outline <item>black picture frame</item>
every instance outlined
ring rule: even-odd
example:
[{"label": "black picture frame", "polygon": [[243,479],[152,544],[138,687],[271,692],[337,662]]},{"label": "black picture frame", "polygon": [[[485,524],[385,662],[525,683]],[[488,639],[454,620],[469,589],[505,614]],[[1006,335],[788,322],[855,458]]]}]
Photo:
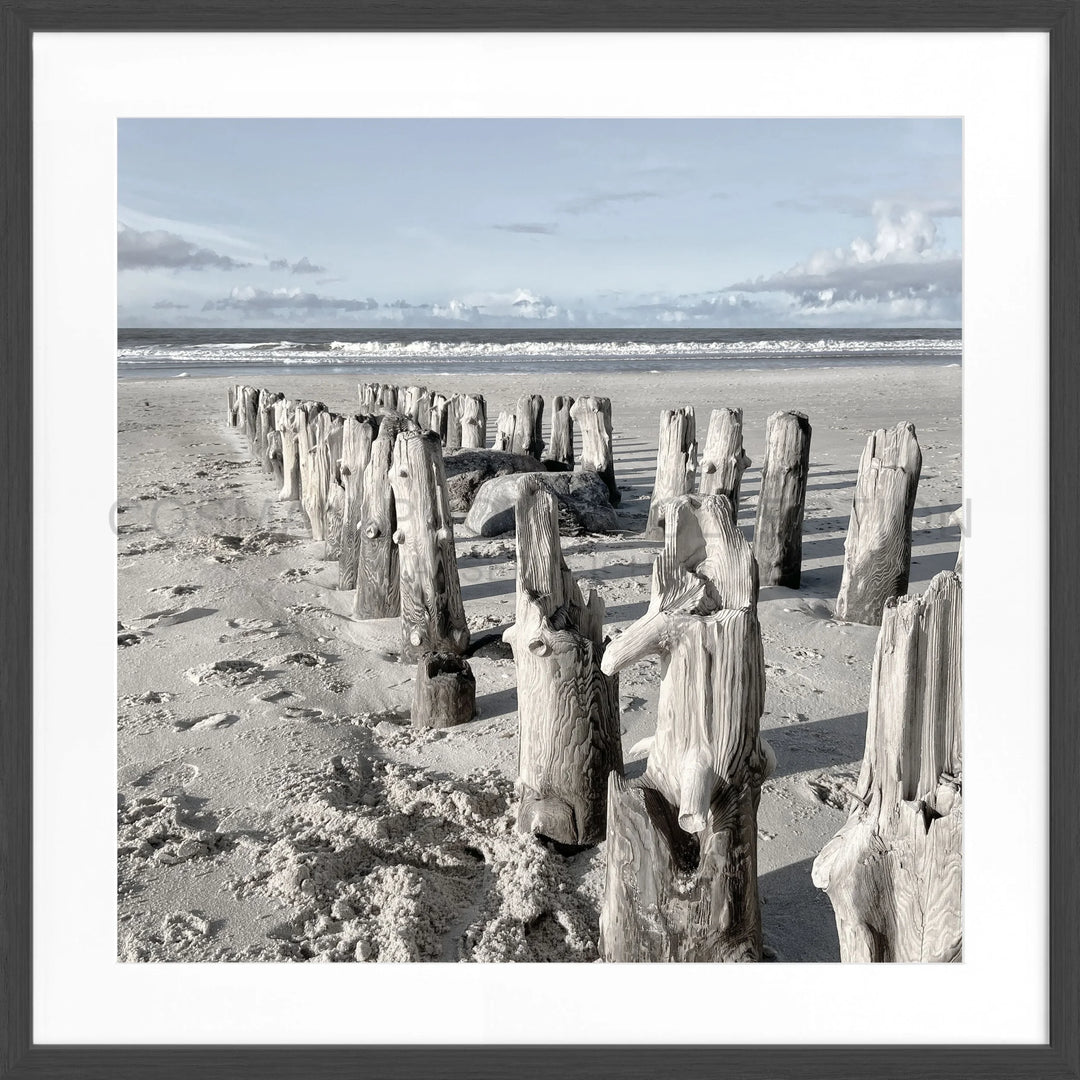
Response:
[{"label": "black picture frame", "polygon": [[[1078,692],[1080,553],[1075,539],[1080,478],[1080,445],[1072,432],[1080,400],[1080,0],[602,0],[457,0],[452,4],[402,0],[0,0],[0,368],[7,406],[0,433],[4,483],[0,485],[0,1078],[115,1080],[205,1076],[214,1078],[461,1077],[483,1078],[569,1076],[640,1078],[725,1076],[752,1078],[999,1078],[1080,1077],[1080,913]],[[32,226],[31,117],[32,36],[43,31],[248,31],[274,31],[905,31],[1041,31],[1049,34],[1051,126],[1050,160],[1049,629],[1050,790],[1049,1045],[1040,1046],[458,1046],[71,1046],[33,1045],[31,1024],[33,595],[32,476]],[[1002,876],[1023,872],[1023,859],[1003,859]]]}]

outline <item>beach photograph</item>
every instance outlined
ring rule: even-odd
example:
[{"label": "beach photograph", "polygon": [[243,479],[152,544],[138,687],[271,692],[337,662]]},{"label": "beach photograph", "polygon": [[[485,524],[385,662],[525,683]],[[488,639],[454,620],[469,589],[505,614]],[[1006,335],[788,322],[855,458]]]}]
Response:
[{"label": "beach photograph", "polygon": [[117,121],[117,960],[136,962],[933,963],[962,961],[962,125],[959,119],[146,119]]}]

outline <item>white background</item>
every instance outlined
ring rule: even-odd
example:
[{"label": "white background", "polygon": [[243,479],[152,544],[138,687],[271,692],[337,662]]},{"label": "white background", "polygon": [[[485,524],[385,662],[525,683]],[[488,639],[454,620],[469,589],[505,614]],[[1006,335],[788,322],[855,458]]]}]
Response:
[{"label": "white background", "polygon": [[[35,649],[34,1038],[39,1043],[66,1042],[766,1042],[1047,1042],[1047,679],[1047,37],[1041,34],[289,35],[35,34]],[[127,116],[963,116],[964,120],[964,464],[973,521],[965,552],[965,961],[951,966],[731,965],[503,965],[126,965],[115,962],[115,541],[108,514],[115,497],[115,334],[116,119]],[[1010,449],[1000,454],[996,439],[1007,415]],[[437,1007],[402,1007],[419,996]]]}]

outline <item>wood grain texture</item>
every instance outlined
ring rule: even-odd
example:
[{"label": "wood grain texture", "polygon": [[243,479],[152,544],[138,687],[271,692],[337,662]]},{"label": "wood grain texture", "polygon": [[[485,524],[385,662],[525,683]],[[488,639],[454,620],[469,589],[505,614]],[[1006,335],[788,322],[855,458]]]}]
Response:
[{"label": "wood grain texture", "polygon": [[607,485],[612,505],[617,506],[622,499],[615,482],[612,441],[612,416],[610,398],[589,396],[577,399],[571,408],[570,413],[581,434],[582,448],[578,469],[598,473]]},{"label": "wood grain texture", "polygon": [[462,656],[428,653],[419,659],[415,680],[411,719],[412,726],[442,728],[456,726],[472,720],[475,713],[475,678],[467,661]]},{"label": "wood grain texture", "polygon": [[278,403],[277,425],[282,441],[282,465],[283,471],[282,486],[278,495],[278,501],[295,501],[301,498],[300,461],[297,428],[297,415],[300,403],[292,399]]},{"label": "wood grain texture", "polygon": [[398,546],[403,658],[416,662],[426,653],[462,654],[468,645],[469,636],[460,589],[454,541],[453,523],[439,438],[430,432],[404,431],[395,440],[390,478],[396,515],[395,542]]},{"label": "wood grain texture", "polygon": [[887,600],[873,664],[865,753],[849,820],[814,861],[813,882],[828,893],[836,916],[842,959],[847,962],[952,962],[962,959],[962,843],[961,658],[962,586],[955,572],[938,573],[924,594]]},{"label": "wood grain texture", "polygon": [[363,493],[364,475],[371,456],[371,448],[377,433],[377,424],[373,418],[354,415],[345,418],[342,443],[341,472],[344,496],[339,564],[339,589],[351,590],[356,588],[360,556],[360,532],[363,509]]},{"label": "wood grain texture", "polygon": [[402,419],[390,414],[381,418],[377,436],[372,443],[368,465],[364,471],[360,535],[360,548],[354,614],[359,619],[387,618],[400,614],[400,580],[397,545],[392,538],[397,527],[395,500],[390,478],[395,443],[402,426]]},{"label": "wood grain texture", "polygon": [[767,420],[766,443],[755,524],[754,545],[761,583],[798,588],[801,580],[802,532],[811,438],[811,426],[806,415],[798,411],[775,412]]},{"label": "wood grain texture", "polygon": [[447,429],[447,410],[450,400],[448,396],[435,390],[431,396],[431,404],[429,418],[430,429],[439,435],[441,442],[445,448]]},{"label": "wood grain texture", "polygon": [[727,496],[737,521],[742,475],[751,462],[745,452],[742,433],[743,415],[742,409],[722,407],[712,411],[699,471],[699,493],[703,495],[715,494]]},{"label": "wood grain texture", "polygon": [[760,960],[761,928],[757,888],[757,808],[761,784],[770,771],[771,753],[758,734],[765,689],[764,660],[757,611],[758,578],[752,551],[737,528],[726,496],[686,496],[673,499],[668,508],[664,549],[654,565],[652,596],[647,613],[608,645],[602,669],[615,673],[651,653],[663,657],[656,732],[643,776],[632,785],[613,784],[610,792],[605,894],[601,914],[601,949],[606,960]]},{"label": "wood grain texture", "polygon": [[890,429],[879,429],[870,434],[860,460],[844,552],[843,575],[836,606],[837,617],[850,621],[876,625],[881,622],[882,610],[887,599],[902,595],[907,591],[911,556],[911,526],[921,469],[921,452],[913,423],[903,422]]},{"label": "wood grain texture", "polygon": [[653,540],[664,540],[667,505],[675,498],[693,491],[697,466],[697,449],[694,407],[682,407],[661,411],[656,473],[644,537]]},{"label": "wood grain texture", "polygon": [[462,394],[456,396],[456,409],[457,421],[460,431],[460,447],[468,449],[482,449],[486,447],[487,433],[487,413],[485,397],[478,394]]},{"label": "wood grain texture", "polygon": [[604,839],[608,773],[622,768],[617,676],[602,673],[604,602],[594,590],[584,599],[563,559],[560,545],[558,500],[535,474],[522,480],[515,509],[518,575],[514,624],[502,635],[513,649],[518,685],[519,739],[518,781],[522,799],[518,816],[519,829],[571,846],[591,845]]},{"label": "wood grain texture", "polygon": [[511,448],[512,452],[527,455],[539,459],[543,450],[542,425],[544,406],[543,396],[536,394],[527,394],[520,396],[516,404],[514,433]]},{"label": "wood grain texture", "polygon": [[461,448],[462,444],[461,414],[460,407],[460,395],[456,394],[451,396],[447,406],[446,414],[446,433],[443,441],[445,449],[449,451]]}]

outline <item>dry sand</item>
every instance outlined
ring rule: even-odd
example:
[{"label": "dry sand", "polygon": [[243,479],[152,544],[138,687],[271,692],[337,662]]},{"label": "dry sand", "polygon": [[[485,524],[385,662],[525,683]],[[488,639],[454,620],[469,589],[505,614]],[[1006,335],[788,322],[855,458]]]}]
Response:
[{"label": "dry sand", "polygon": [[[414,731],[407,722],[413,668],[398,662],[398,623],[350,619],[351,596],[335,591],[337,568],[310,539],[297,504],[283,504],[225,417],[227,379],[194,378],[119,382],[118,646],[119,956],[125,960],[595,961],[604,846],[566,859],[514,830],[517,723],[514,665],[496,639],[513,617],[514,538],[478,539],[456,528],[462,591],[473,640],[495,635],[471,661],[477,680],[478,719],[450,731]],[[623,535],[564,537],[564,556],[580,582],[600,590],[611,630],[624,628],[646,609],[655,544],[641,541],[654,473],[660,408],[694,404],[702,442],[712,407],[742,405],[748,455],[740,524],[750,536],[768,413],[801,408],[813,425],[801,589],[762,588],[759,608],[767,666],[766,735],[779,759],[776,774],[764,785],[759,814],[759,867],[767,957],[784,961],[839,960],[831,907],[810,881],[810,862],[840,825],[862,754],[875,629],[832,619],[857,462],[869,429],[910,418],[922,443],[923,468],[914,523],[911,592],[954,563],[960,531],[946,522],[961,494],[959,366],[875,366],[841,368],[599,375],[547,368],[532,375],[428,375],[422,382],[441,390],[485,393],[490,422],[522,392],[608,395],[612,400]],[[620,676],[624,751],[653,731],[660,665],[647,660]],[[257,381],[288,396],[321,399],[336,411],[355,411],[358,376],[284,372]]]}]

